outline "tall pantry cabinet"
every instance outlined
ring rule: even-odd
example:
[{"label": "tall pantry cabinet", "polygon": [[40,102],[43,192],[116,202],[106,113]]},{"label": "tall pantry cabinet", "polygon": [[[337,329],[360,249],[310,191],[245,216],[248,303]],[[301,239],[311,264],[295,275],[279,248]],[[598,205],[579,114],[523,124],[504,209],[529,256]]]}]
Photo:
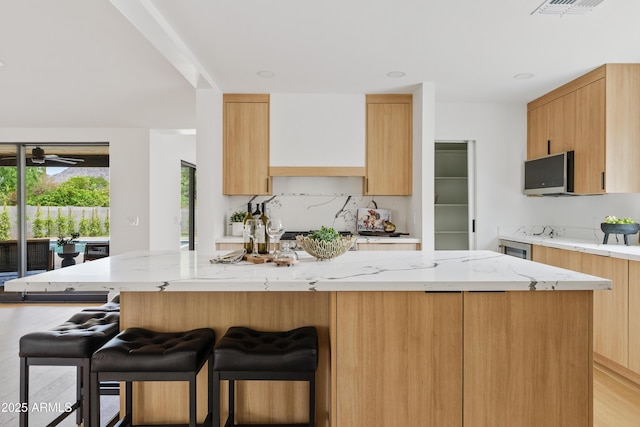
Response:
[{"label": "tall pantry cabinet", "polygon": [[434,246],[435,250],[462,250],[475,249],[475,191],[474,170],[475,164],[474,141],[435,142],[434,213],[435,237]]}]

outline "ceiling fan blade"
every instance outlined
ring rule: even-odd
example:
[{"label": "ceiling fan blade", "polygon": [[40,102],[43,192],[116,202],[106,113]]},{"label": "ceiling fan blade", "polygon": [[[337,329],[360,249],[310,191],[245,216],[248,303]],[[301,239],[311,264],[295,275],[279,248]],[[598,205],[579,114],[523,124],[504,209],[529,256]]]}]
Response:
[{"label": "ceiling fan blade", "polygon": [[57,157],[58,160],[63,160],[70,161],[78,163],[81,163],[85,161],[84,159],[76,158],[61,157]]},{"label": "ceiling fan blade", "polygon": [[46,161],[62,163],[67,164],[75,165],[78,162],[63,158],[54,157],[52,158],[47,158]]}]

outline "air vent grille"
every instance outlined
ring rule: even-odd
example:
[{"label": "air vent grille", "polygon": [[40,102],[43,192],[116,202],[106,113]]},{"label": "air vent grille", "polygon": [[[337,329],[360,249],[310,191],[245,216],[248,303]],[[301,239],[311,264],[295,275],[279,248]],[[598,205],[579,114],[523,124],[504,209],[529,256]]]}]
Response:
[{"label": "air vent grille", "polygon": [[552,14],[559,15],[570,14],[574,15],[585,14],[589,12],[604,0],[545,0],[542,4],[535,9],[531,14],[539,13],[542,14]]}]

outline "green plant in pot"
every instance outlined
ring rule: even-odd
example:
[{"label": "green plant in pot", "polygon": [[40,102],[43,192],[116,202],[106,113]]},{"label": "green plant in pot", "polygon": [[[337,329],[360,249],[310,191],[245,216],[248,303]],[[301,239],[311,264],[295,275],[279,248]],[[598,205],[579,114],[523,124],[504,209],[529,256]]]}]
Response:
[{"label": "green plant in pot", "polygon": [[246,211],[237,211],[232,213],[229,219],[232,226],[232,236],[242,236],[243,234],[244,219],[246,215]]},{"label": "green plant in pot", "polygon": [[75,246],[78,241],[79,233],[75,232],[71,233],[70,237],[63,236],[59,236],[57,240],[57,246],[62,248],[62,253],[73,253],[77,251]]}]

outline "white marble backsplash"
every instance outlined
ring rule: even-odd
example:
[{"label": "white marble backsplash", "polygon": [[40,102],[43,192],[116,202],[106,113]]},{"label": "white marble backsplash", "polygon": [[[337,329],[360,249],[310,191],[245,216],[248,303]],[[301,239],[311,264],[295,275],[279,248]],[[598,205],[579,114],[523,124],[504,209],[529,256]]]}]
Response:
[{"label": "white marble backsplash", "polygon": [[[362,196],[362,178],[309,178],[302,177],[297,179],[279,180],[274,177],[273,196],[228,196],[227,224],[231,214],[236,211],[246,211],[247,203],[253,198],[252,203],[254,211],[256,203],[268,202],[267,213],[269,217],[282,219],[287,231],[303,231],[328,226],[340,231],[356,231],[357,208],[374,207],[391,210],[391,220],[396,226],[398,232],[412,232],[411,196]],[[231,234],[230,226],[228,225],[227,235]],[[326,185],[318,185],[319,181],[324,181]]]}]

